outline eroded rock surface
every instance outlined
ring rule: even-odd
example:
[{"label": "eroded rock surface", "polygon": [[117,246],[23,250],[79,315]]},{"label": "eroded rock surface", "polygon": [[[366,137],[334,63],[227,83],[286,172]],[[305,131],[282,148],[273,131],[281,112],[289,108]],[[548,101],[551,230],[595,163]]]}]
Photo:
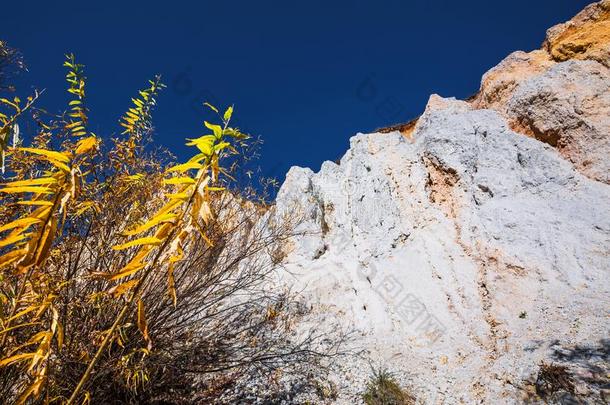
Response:
[{"label": "eroded rock surface", "polygon": [[[535,382],[541,361],[566,364],[576,377],[575,399],[601,404],[608,399],[610,308],[610,187],[609,183],[610,81],[607,59],[608,1],[589,6],[570,22],[550,29],[544,50],[514,53],[483,77],[481,92],[469,103],[432,95],[423,115],[409,129],[411,137],[397,132],[355,135],[339,164],[325,162],[318,173],[302,168],[291,168],[276,198],[277,212],[299,213],[304,219],[299,229],[306,233],[291,241],[281,282],[300,292],[312,311],[298,327],[339,337],[342,331],[353,331],[350,346],[366,349],[362,357],[346,358],[332,377],[338,387],[338,403],[359,403],[371,366],[388,368],[425,403],[517,403],[534,398]],[[589,41],[593,43],[582,48],[576,45]]]},{"label": "eroded rock surface", "polygon": [[[549,145],[513,132],[498,112],[472,109],[467,103],[435,96],[415,129],[413,144],[398,133],[358,135],[351,139],[351,148],[338,164],[326,162],[318,173],[298,168],[291,169],[277,199],[278,210],[302,211],[308,219],[302,225],[310,234],[297,239],[285,264],[293,275],[288,278],[314,308],[312,324],[337,319],[346,330],[355,330],[356,342],[369,351],[369,360],[399,371],[421,397],[455,403],[483,400],[487,403],[511,403],[520,398],[521,392],[513,384],[526,380],[557,345],[594,345],[608,336],[610,223],[610,187],[581,175]],[[342,379],[347,393],[360,385],[370,367],[354,361],[343,372],[353,380]]]},{"label": "eroded rock surface", "polygon": [[497,66],[484,75],[479,93],[471,102],[477,108],[491,108],[501,113],[515,131],[532,136],[553,146],[582,173],[596,180],[610,183],[609,146],[605,139],[610,129],[610,1],[606,0],[587,7],[570,21],[549,29],[542,49],[527,53],[519,51],[510,55]]},{"label": "eroded rock surface", "polygon": [[571,20],[565,23],[556,25],[548,30],[544,46],[555,61],[564,61],[572,59],[589,60],[594,60],[610,68],[610,1],[604,0],[588,6]]}]

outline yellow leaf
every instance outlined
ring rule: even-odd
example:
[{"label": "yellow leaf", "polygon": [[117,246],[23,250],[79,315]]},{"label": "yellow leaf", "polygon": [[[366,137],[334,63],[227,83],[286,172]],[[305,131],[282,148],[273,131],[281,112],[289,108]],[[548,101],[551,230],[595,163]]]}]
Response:
[{"label": "yellow leaf", "polygon": [[159,228],[158,229],[155,234],[155,238],[161,239],[165,239],[173,228],[173,224],[169,223],[165,223]]},{"label": "yellow leaf", "polygon": [[58,349],[60,349],[63,347],[64,337],[64,330],[63,326],[59,323],[58,322],[57,328],[57,332],[56,337],[57,335],[57,341]]},{"label": "yellow leaf", "polygon": [[16,203],[20,205],[33,206],[50,206],[54,205],[52,201],[40,200],[35,200],[31,201],[20,201]]},{"label": "yellow leaf", "polygon": [[201,205],[198,213],[200,217],[204,220],[205,224],[207,225],[212,217],[212,212],[208,202],[207,201],[203,201]]},{"label": "yellow leaf", "polygon": [[151,341],[150,340],[148,333],[148,328],[145,316],[144,304],[143,304],[142,300],[138,300],[137,307],[138,307],[137,318],[137,324],[139,329],[147,342]]},{"label": "yellow leaf", "polygon": [[0,102],[4,103],[12,107],[18,111],[19,111],[19,109],[18,105],[12,102],[5,98],[0,98]]},{"label": "yellow leaf", "polygon": [[111,248],[114,250],[122,250],[141,245],[154,245],[154,246],[158,245],[162,243],[162,240],[155,237],[143,237],[120,245],[114,246]]},{"label": "yellow leaf", "polygon": [[20,187],[7,187],[0,190],[0,192],[7,193],[29,193],[46,194],[50,194],[52,193],[51,189],[47,187],[35,186],[24,186]]},{"label": "yellow leaf", "polygon": [[131,175],[126,177],[126,180],[131,181],[136,181],[140,180],[144,178],[144,175],[139,173],[137,174]]},{"label": "yellow leaf", "polygon": [[204,121],[204,124],[207,128],[212,130],[213,131],[216,138],[220,139],[222,135],[222,127],[218,125],[209,123],[210,122]]},{"label": "yellow leaf", "polygon": [[147,222],[139,226],[134,229],[124,232],[123,235],[128,236],[132,236],[143,232],[161,223],[171,221],[177,218],[177,214],[161,214],[163,215],[158,215],[154,217]]},{"label": "yellow leaf", "polygon": [[28,217],[24,218],[18,219],[7,224],[3,226],[0,226],[0,232],[15,228],[27,228],[33,224],[41,222],[41,220],[36,218],[33,218]]},{"label": "yellow leaf", "polygon": [[119,272],[109,276],[109,280],[115,281],[129,276],[137,272],[145,267],[148,263],[142,263],[138,261],[132,262],[119,270]]},{"label": "yellow leaf", "polygon": [[206,106],[217,113],[219,113],[219,110],[215,107],[209,103],[205,102],[204,101],[204,106]]},{"label": "yellow leaf", "polygon": [[61,170],[66,173],[70,173],[71,171],[69,167],[65,164],[62,162],[52,159],[48,159],[50,163]]},{"label": "yellow leaf", "polygon": [[47,216],[51,211],[51,206],[45,204],[33,211],[29,216],[30,217],[42,219],[42,218],[46,218]]},{"label": "yellow leaf", "polygon": [[204,166],[202,164],[194,162],[189,162],[177,165],[176,165],[166,170],[167,173],[172,172],[180,172],[180,173],[193,169],[200,169]]},{"label": "yellow leaf", "polygon": [[[188,162],[191,163],[193,162],[198,163],[207,158],[207,155],[206,155],[202,153],[199,153],[190,158]],[[204,167],[206,167],[205,165]]]},{"label": "yellow leaf", "polygon": [[199,212],[203,201],[203,197],[200,193],[196,193],[194,196],[193,202],[191,208],[191,216],[193,223],[197,223]]},{"label": "yellow leaf", "polygon": [[102,273],[98,273],[96,274],[111,280],[117,280],[128,276],[140,270],[145,267],[148,263],[143,261],[153,248],[153,246],[149,245],[145,245],[140,248],[138,252],[131,260],[131,261],[117,272],[112,274]]},{"label": "yellow leaf", "polygon": [[216,138],[214,135],[205,135],[195,139],[187,139],[189,142],[186,143],[187,146],[196,146],[204,155],[209,156],[212,152],[212,147]]},{"label": "yellow leaf", "polygon": [[222,117],[225,121],[229,121],[230,120],[232,115],[233,115],[233,106],[230,106],[225,112],[223,117]]},{"label": "yellow leaf", "polygon": [[150,245],[144,245],[138,250],[137,254],[133,257],[131,261],[132,263],[137,261],[138,263],[145,259],[152,250],[153,250],[154,246]]},{"label": "yellow leaf", "polygon": [[172,185],[187,184],[195,184],[195,180],[189,177],[173,177],[175,178],[165,179],[163,180],[164,184]]},{"label": "yellow leaf", "polygon": [[38,242],[38,249],[37,254],[35,260],[35,265],[40,265],[47,257],[54,238],[57,227],[57,220],[55,217],[51,217],[49,223],[45,226],[40,239]]},{"label": "yellow leaf", "polygon": [[67,129],[72,129],[79,126],[82,126],[82,121],[74,121],[76,122],[72,122],[64,127]]},{"label": "yellow leaf", "polygon": [[98,143],[98,139],[94,136],[91,136],[86,138],[82,139],[77,143],[76,154],[80,154],[85,153],[91,150],[96,147]]},{"label": "yellow leaf", "polygon": [[13,326],[6,329],[3,329],[1,332],[0,330],[0,335],[1,335],[10,331],[16,329],[29,326],[39,325],[42,322],[29,322],[25,323]]},{"label": "yellow leaf", "polygon": [[183,201],[187,201],[189,197],[189,195],[185,193],[178,193],[174,194],[167,194],[166,197],[170,199],[173,199]]},{"label": "yellow leaf", "polygon": [[19,354],[3,359],[0,363],[0,367],[4,367],[13,363],[21,361],[35,357],[35,353],[21,353],[23,354]]},{"label": "yellow leaf", "polygon": [[0,248],[3,247],[19,242],[25,239],[29,234],[20,233],[15,232],[17,233],[12,233],[6,238],[2,240],[0,240]]},{"label": "yellow leaf", "polygon": [[99,212],[99,209],[97,205],[94,201],[84,201],[78,205],[78,208],[75,214],[76,216],[80,216],[81,215],[90,209],[94,209],[94,210]]},{"label": "yellow leaf", "polygon": [[174,307],[176,307],[177,303],[177,298],[175,286],[174,273],[175,264],[174,263],[170,263],[168,267],[168,288],[170,296],[171,296]]},{"label": "yellow leaf", "polygon": [[43,177],[41,178],[37,178],[26,180],[17,181],[5,183],[2,183],[2,186],[7,187],[13,187],[30,186],[45,185],[57,183],[57,179],[53,177]]},{"label": "yellow leaf", "polygon": [[69,163],[71,156],[68,152],[59,152],[42,149],[22,147],[17,149],[20,150],[39,155],[43,156],[49,159],[64,163]]},{"label": "yellow leaf", "polygon": [[2,256],[0,256],[0,268],[2,268],[8,265],[22,257],[27,253],[27,249],[17,249],[19,250],[14,250],[9,252]]},{"label": "yellow leaf", "polygon": [[178,199],[172,199],[163,207],[157,212],[157,216],[165,213],[170,212],[179,206],[183,204],[183,201]]},{"label": "yellow leaf", "polygon": [[17,400],[16,404],[18,405],[25,404],[30,396],[38,397],[41,387],[42,389],[42,383],[46,381],[46,377],[42,376],[38,376],[35,380],[20,396]]},{"label": "yellow leaf", "polygon": [[119,297],[128,292],[139,282],[139,279],[133,279],[126,282],[120,284],[111,288],[108,292],[108,293],[112,294],[116,297]]},{"label": "yellow leaf", "polygon": [[55,335],[57,342],[58,349],[61,350],[63,343],[64,337],[63,332],[63,328],[59,320],[59,314],[58,310],[54,307],[52,307],[52,315],[53,313],[51,329]]},{"label": "yellow leaf", "polygon": [[44,340],[45,339],[49,336],[49,331],[45,330],[39,332],[34,335],[28,340],[28,344],[34,344]]},{"label": "yellow leaf", "polygon": [[168,287],[169,293],[172,299],[175,308],[177,304],[177,296],[175,286],[175,280],[174,276],[175,264],[183,258],[183,251],[179,244],[177,244],[177,253],[169,258],[168,273]]}]

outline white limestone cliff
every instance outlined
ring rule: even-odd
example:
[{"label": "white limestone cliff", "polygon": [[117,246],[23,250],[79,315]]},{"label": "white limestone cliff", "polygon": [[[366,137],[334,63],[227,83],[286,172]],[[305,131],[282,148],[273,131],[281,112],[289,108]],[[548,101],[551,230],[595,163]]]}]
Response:
[{"label": "white limestone cliff", "polygon": [[[498,85],[499,72],[519,57],[514,55],[485,77],[481,94],[471,103],[433,95],[409,137],[398,132],[355,135],[339,164],[325,162],[318,173],[293,166],[278,194],[275,207],[281,212],[300,212],[305,219],[299,229],[307,234],[293,239],[285,257],[283,282],[299,292],[312,310],[300,327],[306,329],[316,328],[332,335],[347,330],[355,331],[351,343],[366,350],[363,357],[346,361],[333,375],[339,387],[337,403],[357,402],[370,370],[369,364],[387,367],[425,403],[519,403],[531,394],[530,382],[541,361],[566,362],[577,375],[579,394],[600,402],[607,394],[610,316],[610,187],[608,180],[610,77],[607,64],[585,58],[545,61],[526,74],[516,74],[524,80]],[[554,145],[516,131],[526,125],[542,134],[557,134]],[[507,93],[496,98],[499,87]],[[581,349],[590,355],[578,357]]]}]

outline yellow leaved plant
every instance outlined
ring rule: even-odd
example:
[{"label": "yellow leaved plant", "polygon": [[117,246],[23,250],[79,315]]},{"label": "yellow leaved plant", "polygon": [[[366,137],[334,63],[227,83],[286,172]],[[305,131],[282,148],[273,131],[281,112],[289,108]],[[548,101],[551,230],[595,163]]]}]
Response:
[{"label": "yellow leaved plant", "polygon": [[[220,163],[224,156],[238,153],[235,145],[248,137],[229,125],[234,111],[231,106],[221,115],[215,107],[208,105],[218,116],[219,124],[204,122],[206,133],[187,142],[198,151],[187,162],[164,166],[154,159],[146,159],[144,138],[152,130],[151,116],[159,91],[165,87],[158,76],[132,100],[132,105],[121,119],[122,137],[113,140],[113,147],[104,154],[101,138],[88,131],[88,110],[86,106],[84,68],[70,53],[64,63],[70,98],[66,114],[48,122],[39,121],[39,132],[28,147],[6,141],[16,130],[18,121],[39,97],[37,92],[22,108],[20,99],[0,98],[0,103],[13,112],[0,115],[0,149],[4,168],[5,154],[10,157],[4,180],[0,185],[0,198],[3,202],[0,229],[0,372],[15,376],[16,403],[34,401],[74,403],[91,398],[91,393],[86,388],[93,372],[110,349],[124,352],[115,367],[123,370],[128,384],[135,387],[149,380],[143,362],[154,346],[147,315],[148,307],[141,294],[152,287],[146,282],[163,272],[166,282],[166,294],[175,308],[178,304],[176,269],[181,266],[186,246],[202,240],[212,249],[215,243],[206,226],[215,218],[213,204],[225,190],[219,179],[227,173]],[[54,373],[60,372],[63,358],[83,367],[80,378],[64,389],[55,382]],[[79,316],[86,327],[80,340],[75,338]],[[132,325],[137,328],[145,347],[135,344]]]}]

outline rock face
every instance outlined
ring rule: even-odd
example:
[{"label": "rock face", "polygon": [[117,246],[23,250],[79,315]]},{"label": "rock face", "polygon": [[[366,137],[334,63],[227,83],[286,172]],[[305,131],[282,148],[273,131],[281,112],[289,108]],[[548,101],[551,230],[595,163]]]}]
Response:
[{"label": "rock face", "polygon": [[515,398],[515,388],[506,382],[525,380],[558,340],[563,345],[595,345],[608,334],[610,221],[610,187],[579,174],[548,145],[512,132],[499,114],[489,110],[474,110],[464,102],[445,99],[442,106],[427,110],[417,125],[413,144],[397,133],[358,135],[351,139],[351,148],[338,165],[327,161],[317,175],[307,169],[292,168],[276,200],[279,208],[307,213],[303,227],[310,233],[297,241],[285,264],[296,277],[293,281],[304,293],[318,317],[336,317],[358,336],[358,343],[370,350],[373,359],[407,374],[447,403],[481,401],[498,404],[501,398]]},{"label": "rock face", "polygon": [[519,51],[510,55],[483,77],[480,91],[472,101],[474,108],[493,108],[503,115],[515,131],[532,136],[557,148],[563,156],[572,162],[579,171],[592,178],[610,184],[610,164],[607,158],[610,152],[605,138],[610,130],[610,0],[605,0],[587,7],[570,21],[547,30],[547,37],[542,49],[527,53]]},{"label": "rock face", "polygon": [[588,59],[596,61],[610,68],[610,1],[604,0],[598,3],[590,5],[568,22],[553,27],[548,30],[544,47],[555,61],[564,61],[572,59],[588,60]]},{"label": "rock face", "polygon": [[530,396],[540,361],[565,362],[576,375],[576,395],[587,396],[592,402],[603,401],[603,385],[608,383],[610,288],[610,187],[608,183],[610,80],[607,65],[596,59],[608,49],[597,42],[564,62],[572,43],[584,40],[577,28],[585,26],[596,36],[607,23],[607,2],[590,6],[571,22],[549,30],[548,50],[513,54],[485,76],[479,98],[469,102],[432,96],[410,139],[397,132],[354,136],[340,164],[325,162],[318,173],[295,167],[290,170],[275,202],[279,212],[298,212],[304,216],[299,229],[306,233],[293,240],[283,266],[288,270],[281,281],[300,291],[312,311],[300,327],[330,334],[353,331],[349,344],[366,350],[364,356],[345,360],[333,376],[339,386],[338,403],[357,403],[372,365],[387,367],[425,403],[518,403]]}]

